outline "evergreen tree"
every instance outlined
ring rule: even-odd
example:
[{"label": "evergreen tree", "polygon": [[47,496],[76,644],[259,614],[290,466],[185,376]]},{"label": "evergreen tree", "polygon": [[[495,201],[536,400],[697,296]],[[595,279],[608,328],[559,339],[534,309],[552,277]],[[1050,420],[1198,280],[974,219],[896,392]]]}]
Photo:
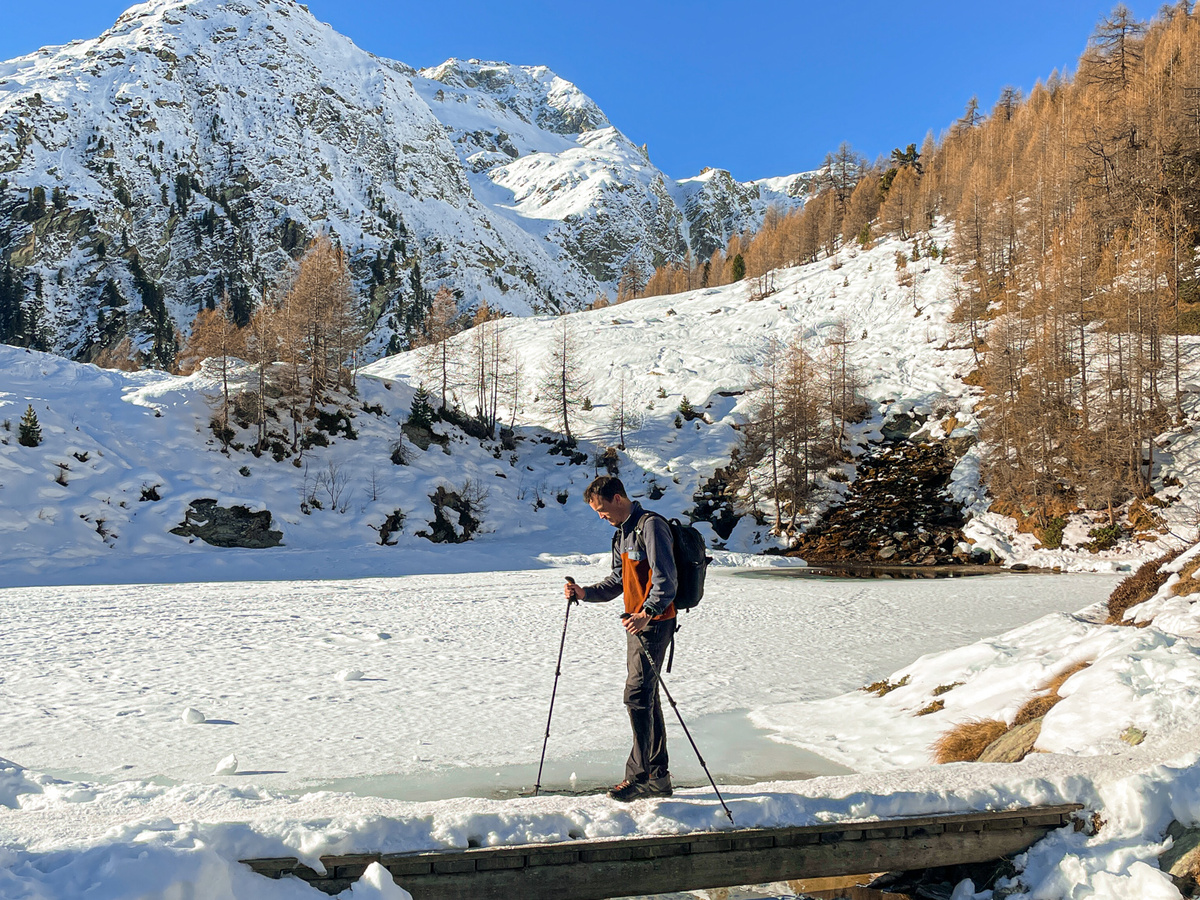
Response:
[{"label": "evergreen tree", "polygon": [[26,221],[35,221],[43,217],[46,212],[46,196],[45,189],[40,186],[36,186],[30,191],[27,205],[23,211],[23,216]]},{"label": "evergreen tree", "polygon": [[19,424],[18,441],[20,445],[28,447],[36,447],[42,442],[42,434],[37,417],[32,405],[29,405]]},{"label": "evergreen tree", "polygon": [[19,278],[15,276],[11,263],[6,263],[0,275],[0,341],[19,345],[19,337],[25,329],[22,305],[24,294],[24,287]]},{"label": "evergreen tree", "polygon": [[429,394],[423,384],[418,387],[411,405],[407,423],[419,428],[431,429],[434,412],[431,405]]},{"label": "evergreen tree", "polygon": [[743,255],[739,253],[735,255],[732,261],[732,280],[735,282],[742,280],[746,274],[746,264]]}]

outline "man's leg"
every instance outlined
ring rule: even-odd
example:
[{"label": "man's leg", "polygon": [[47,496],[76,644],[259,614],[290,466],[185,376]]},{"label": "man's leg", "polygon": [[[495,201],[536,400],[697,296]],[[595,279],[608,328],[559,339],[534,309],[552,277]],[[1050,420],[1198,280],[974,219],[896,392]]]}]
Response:
[{"label": "man's leg", "polygon": [[[629,713],[633,734],[633,747],[626,766],[626,780],[641,783],[654,780],[657,786],[667,786],[668,762],[665,723],[661,706],[657,681],[643,653],[638,637],[629,634],[627,638],[627,668],[628,674],[624,698]],[[674,625],[670,620],[652,625],[643,631],[642,635],[658,670],[662,670]]]}]

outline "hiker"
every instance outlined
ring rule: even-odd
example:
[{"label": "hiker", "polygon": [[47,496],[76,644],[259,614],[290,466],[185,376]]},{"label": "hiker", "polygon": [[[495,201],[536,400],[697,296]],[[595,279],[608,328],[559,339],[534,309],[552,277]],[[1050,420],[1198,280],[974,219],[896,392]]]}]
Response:
[{"label": "hiker", "polygon": [[643,797],[672,795],[665,730],[658,683],[643,654],[639,633],[660,672],[675,629],[677,576],[670,524],[662,517],[644,510],[638,502],[630,500],[622,482],[614,476],[599,476],[587,487],[583,498],[599,516],[617,529],[614,539],[612,574],[596,584],[586,587],[570,582],[563,587],[566,598],[603,603],[623,594],[627,616],[621,620],[627,633],[627,678],[624,695],[633,731],[633,748],[626,764],[625,779],[607,792],[611,798],[626,802]]}]

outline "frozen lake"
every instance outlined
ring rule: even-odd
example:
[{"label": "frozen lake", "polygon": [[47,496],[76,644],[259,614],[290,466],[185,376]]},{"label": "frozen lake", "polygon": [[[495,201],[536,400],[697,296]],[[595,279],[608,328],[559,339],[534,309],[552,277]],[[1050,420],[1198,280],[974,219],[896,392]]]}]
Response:
[{"label": "frozen lake", "polygon": [[[367,580],[7,589],[0,596],[8,625],[0,654],[0,756],[41,772],[101,783],[129,779],[170,784],[225,783],[301,792],[319,787],[412,801],[464,796],[505,797],[533,788],[566,606],[560,590],[565,573],[586,584],[603,576],[603,565],[501,573],[433,575]],[[683,616],[673,671],[666,680],[717,781],[733,784],[849,771],[755,729],[747,715],[784,702],[833,696],[885,676],[925,653],[957,647],[1058,611],[1074,611],[1105,598],[1119,579],[1111,575],[1037,575],[928,580],[840,580],[752,577],[715,569],[702,607]],[[623,707],[624,643],[616,604],[572,608],[542,787],[583,790],[619,781],[630,737]],[[705,779],[668,708],[673,773],[681,784],[702,784]],[[219,761],[237,757],[237,774],[212,775]],[[191,708],[207,721],[188,725],[181,718]]]}]

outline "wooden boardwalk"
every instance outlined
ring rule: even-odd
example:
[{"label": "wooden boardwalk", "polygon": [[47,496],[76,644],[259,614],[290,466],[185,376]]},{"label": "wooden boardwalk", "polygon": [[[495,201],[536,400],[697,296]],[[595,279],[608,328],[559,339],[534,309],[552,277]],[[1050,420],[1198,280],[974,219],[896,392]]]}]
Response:
[{"label": "wooden boardwalk", "polygon": [[354,883],[372,862],[380,862],[416,900],[565,900],[591,900],[819,877],[917,869],[994,860],[1023,851],[1047,833],[1070,823],[1080,804],[1004,811],[913,817],[782,828],[747,829],[668,836],[652,836],[406,854],[369,854],[320,858],[327,872],[323,875],[291,858],[242,860],[257,872],[271,878],[296,877],[327,893],[336,895]]}]

